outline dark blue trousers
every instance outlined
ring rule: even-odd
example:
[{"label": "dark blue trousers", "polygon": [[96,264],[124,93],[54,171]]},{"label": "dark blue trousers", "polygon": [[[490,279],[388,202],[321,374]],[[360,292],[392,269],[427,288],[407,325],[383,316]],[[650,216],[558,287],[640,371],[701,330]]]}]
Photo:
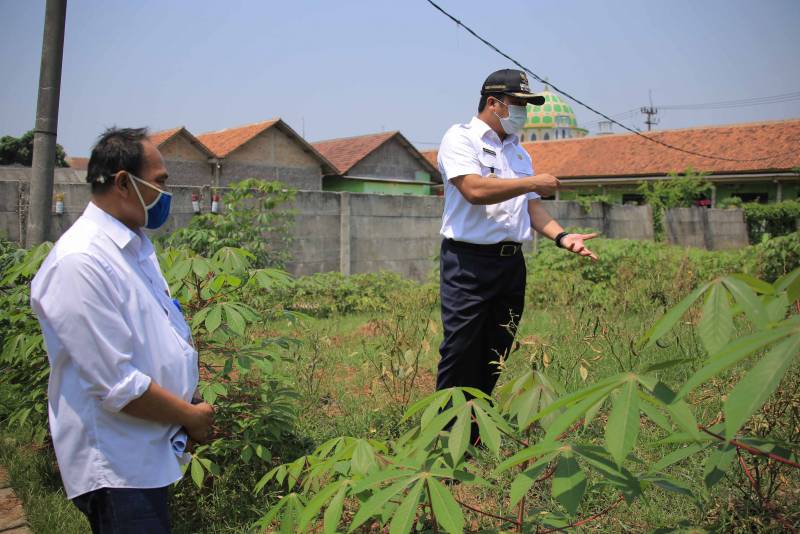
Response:
[{"label": "dark blue trousers", "polygon": [[441,308],[444,337],[441,347],[437,378],[437,389],[459,386],[477,388],[490,395],[500,375],[496,361],[509,355],[524,306],[526,267],[522,252],[509,256],[467,248],[449,240],[444,240],[441,247],[440,262],[440,286]]},{"label": "dark blue trousers", "polygon": [[74,503],[88,518],[93,534],[170,534],[167,487],[150,489],[114,488],[102,488],[79,496],[72,499]]}]

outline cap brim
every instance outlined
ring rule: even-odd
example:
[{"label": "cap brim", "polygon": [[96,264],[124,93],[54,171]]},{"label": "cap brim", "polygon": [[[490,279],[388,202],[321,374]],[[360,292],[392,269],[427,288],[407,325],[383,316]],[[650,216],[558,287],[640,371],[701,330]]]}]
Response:
[{"label": "cap brim", "polygon": [[544,96],[536,95],[532,93],[513,92],[504,93],[513,97],[526,100],[528,104],[537,105],[542,105],[546,102]]}]

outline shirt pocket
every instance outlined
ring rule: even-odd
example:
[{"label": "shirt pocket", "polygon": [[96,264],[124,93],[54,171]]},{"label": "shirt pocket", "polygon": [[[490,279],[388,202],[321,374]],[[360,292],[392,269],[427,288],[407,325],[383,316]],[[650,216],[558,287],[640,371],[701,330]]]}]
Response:
[{"label": "shirt pocket", "polygon": [[497,157],[488,153],[481,151],[478,156],[479,161],[481,166],[481,175],[484,177],[497,172]]},{"label": "shirt pocket", "polygon": [[516,153],[513,157],[510,163],[510,166],[514,173],[516,177],[531,176],[533,175],[532,163],[530,159],[519,153]]}]

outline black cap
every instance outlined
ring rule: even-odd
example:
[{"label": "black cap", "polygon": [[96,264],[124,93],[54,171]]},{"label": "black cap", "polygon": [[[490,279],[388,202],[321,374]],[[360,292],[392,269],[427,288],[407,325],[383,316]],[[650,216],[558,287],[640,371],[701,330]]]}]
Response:
[{"label": "black cap", "polygon": [[485,81],[481,90],[481,95],[492,93],[500,93],[526,100],[528,104],[537,105],[542,105],[545,101],[544,97],[530,92],[530,89],[527,76],[525,72],[513,69],[503,69],[490,74]]}]

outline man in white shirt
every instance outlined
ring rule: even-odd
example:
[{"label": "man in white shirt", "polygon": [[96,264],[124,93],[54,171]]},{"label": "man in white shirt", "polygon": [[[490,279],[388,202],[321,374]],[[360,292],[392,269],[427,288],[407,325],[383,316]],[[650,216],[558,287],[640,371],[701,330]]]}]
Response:
[{"label": "man in white shirt", "polygon": [[[468,123],[454,125],[445,134],[438,152],[438,163],[442,176],[446,178],[440,261],[440,291],[444,338],[440,348],[441,359],[438,368],[437,389],[459,386],[477,388],[490,395],[498,379],[499,369],[497,363],[508,355],[524,306],[526,270],[521,244],[532,239],[532,228],[555,241],[558,246],[596,261],[597,256],[583,244],[597,234],[569,234],[547,213],[540,200],[540,196],[551,196],[559,186],[558,179],[548,174],[535,175],[530,157],[519,141],[518,133],[526,121],[526,104],[541,105],[545,99],[530,92],[526,73],[506,68],[492,74],[483,83],[477,116]],[[473,428],[473,443],[478,429]]]},{"label": "man in white shirt", "polygon": [[40,322],[51,368],[48,390],[49,421],[55,451],[67,495],[88,518],[94,533],[161,533],[170,531],[166,488],[182,477],[178,458],[184,454],[174,438],[183,431],[199,443],[209,438],[213,421],[213,408],[207,403],[191,404],[198,380],[198,362],[189,329],[176,302],[171,299],[152,244],[142,228],[157,228],[167,220],[172,195],[165,190],[167,172],[159,150],[148,140],[146,129],[109,129],[101,136],[91,154],[87,176],[93,195],[83,214],[57,242],[31,283],[31,305]]}]

